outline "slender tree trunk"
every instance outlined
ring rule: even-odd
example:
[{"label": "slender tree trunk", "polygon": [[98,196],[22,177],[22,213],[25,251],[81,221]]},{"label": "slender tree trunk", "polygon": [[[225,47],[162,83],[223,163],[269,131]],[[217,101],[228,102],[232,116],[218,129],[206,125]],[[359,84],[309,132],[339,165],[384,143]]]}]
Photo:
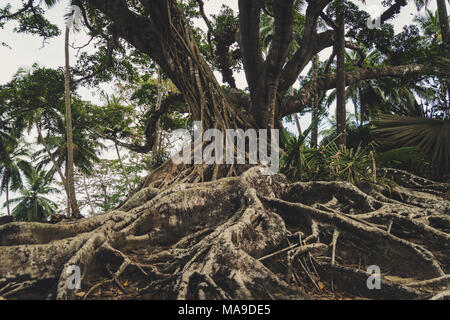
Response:
[{"label": "slender tree trunk", "polygon": [[118,146],[116,142],[114,142],[115,149],[117,154],[118,158],[122,171],[123,174],[125,179],[126,179],[127,184],[130,191],[132,190],[132,188],[128,175],[126,171],[123,163],[122,160]]},{"label": "slender tree trunk", "polygon": [[[294,116],[295,121],[299,137],[300,136],[303,134],[302,131],[300,120],[297,113],[295,113]],[[290,95],[290,96],[294,96],[294,89],[292,86],[289,91]]]},{"label": "slender tree trunk", "polygon": [[447,50],[449,50],[450,33],[450,29],[448,21],[448,15],[446,5],[446,1],[444,0],[437,0],[438,13],[439,17],[440,24],[443,42],[446,49]]},{"label": "slender tree trunk", "polygon": [[[72,210],[71,209],[71,199],[69,190],[67,185],[68,195],[66,199],[66,213],[67,217],[70,217],[71,215]],[[65,163],[65,176],[67,177],[68,169],[67,160]],[[67,183],[67,179],[66,180],[66,185]]]},{"label": "slender tree trunk", "polygon": [[297,130],[300,137],[303,133],[302,132],[302,130],[299,118],[297,113],[295,113],[294,116],[296,124]]},{"label": "slender tree trunk", "polygon": [[67,145],[67,176],[66,176],[70,202],[73,216],[79,216],[80,214],[79,208],[77,202],[75,193],[74,180],[74,166],[73,143],[72,123],[71,106],[70,79],[70,73],[69,50],[69,41],[70,29],[66,26],[65,37],[65,94],[66,116],[66,123]]},{"label": "slender tree trunk", "polygon": [[[50,150],[43,136],[39,120],[37,120],[35,124],[36,126],[37,131],[39,140],[42,144],[53,165],[56,169],[61,180],[63,184],[68,202],[70,199],[70,195],[67,184],[67,181],[61,170],[60,166],[57,164],[56,160]],[[68,204],[67,211],[67,216],[70,216],[70,207]]]},{"label": "slender tree trunk", "polygon": [[[318,122],[314,123],[315,119],[318,117],[319,113],[319,97],[316,95],[312,101],[312,119],[313,125],[311,133],[311,147],[313,148],[317,147],[318,143],[318,128],[319,124]],[[318,76],[319,62],[319,57],[320,56],[316,55],[313,57],[312,64],[312,80],[313,82],[317,81]]]},{"label": "slender tree trunk", "polygon": [[345,91],[346,87],[345,82],[345,16],[344,12],[340,12],[338,18],[338,24],[339,30],[338,30],[337,53],[337,70],[336,83],[337,99],[336,112],[337,130],[337,134],[341,136],[336,140],[338,145],[346,145],[346,106]]},{"label": "slender tree trunk", "polygon": [[[164,95],[163,91],[162,82],[161,70],[158,66],[158,89],[156,106],[156,110],[159,110],[161,107],[163,96]],[[159,119],[156,125],[156,132],[155,130],[156,137],[155,142],[152,149],[152,153],[154,154],[159,152],[161,143],[160,140],[161,140],[160,129],[160,122]]]},{"label": "slender tree trunk", "polygon": [[89,194],[86,182],[85,174],[81,173],[83,178],[83,184],[87,200],[91,210],[91,214],[94,215],[95,213],[95,211]]},{"label": "slender tree trunk", "polygon": [[[440,25],[442,37],[443,44],[446,55],[448,56],[450,52],[450,29],[448,21],[448,14],[445,0],[437,0],[437,5]],[[447,100],[445,106],[446,108],[445,113],[448,118],[449,114],[450,94],[450,81],[444,81],[446,88],[447,94]]]},{"label": "slender tree trunk", "polygon": [[11,214],[10,210],[9,197],[9,186],[7,182],[6,187],[6,193],[5,191],[6,197],[6,199],[7,213],[9,217]]}]

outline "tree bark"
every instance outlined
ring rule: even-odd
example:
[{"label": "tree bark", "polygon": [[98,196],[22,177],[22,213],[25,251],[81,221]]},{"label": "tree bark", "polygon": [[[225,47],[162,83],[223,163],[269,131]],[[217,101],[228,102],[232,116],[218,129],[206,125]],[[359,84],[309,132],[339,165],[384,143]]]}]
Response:
[{"label": "tree bark", "polygon": [[120,164],[123,175],[127,183],[130,192],[132,189],[132,187],[127,173],[124,165],[122,161],[122,160],[118,146],[116,142],[114,142],[114,144],[117,156],[118,156],[119,164]]},{"label": "tree bark", "polygon": [[[314,122],[319,115],[319,107],[320,109],[319,102],[319,95],[316,95],[312,100],[312,113],[311,118],[313,126],[311,133],[311,147],[315,149],[318,145],[318,134],[319,122],[314,123]],[[319,65],[319,57],[320,56],[316,55],[313,57],[312,64],[312,82],[316,82],[318,77]]]},{"label": "tree bark", "polygon": [[[448,252],[450,241],[448,213],[450,204],[435,194],[448,189],[449,185],[436,183],[394,170],[383,172],[386,176],[393,175],[400,186],[386,190],[378,186],[363,184],[358,187],[344,182],[314,182],[289,184],[284,176],[272,176],[269,181],[256,166],[240,176],[201,184],[176,184],[165,189],[158,189],[156,181],[144,186],[120,207],[111,212],[75,222],[45,223],[12,223],[0,226],[0,296],[10,299],[84,299],[88,298],[133,299],[302,299],[316,297],[325,298],[428,299],[441,293],[442,287],[449,284],[450,258]],[[369,290],[366,286],[368,275],[365,270],[369,265],[377,265],[382,271],[381,290]],[[74,265],[80,266],[82,273],[81,290],[71,290],[67,285],[70,275],[66,269]],[[94,288],[103,287],[101,297]],[[314,289],[319,280],[324,288]],[[421,192],[410,189],[420,186]]]},{"label": "tree bark", "polygon": [[345,14],[343,11],[339,13],[338,20],[338,28],[337,55],[336,87],[336,113],[337,135],[339,136],[335,142],[340,146],[346,145],[346,102],[345,91],[346,87],[345,60]]},{"label": "tree bark", "polygon": [[91,214],[94,215],[95,213],[95,211],[93,205],[91,201],[90,195],[88,190],[86,182],[86,178],[84,174],[82,173],[81,172],[83,179],[83,185],[85,192],[88,203],[91,210]]},{"label": "tree bark", "polygon": [[6,195],[6,201],[7,211],[7,215],[10,216],[11,214],[10,210],[9,197],[9,185],[7,182],[6,187],[5,193]]},{"label": "tree bark", "polygon": [[437,4],[439,19],[441,30],[443,43],[446,51],[450,50],[449,46],[450,42],[450,29],[448,19],[448,15],[447,11],[446,2],[445,0],[437,0]]},{"label": "tree bark", "polygon": [[70,67],[69,44],[70,29],[66,26],[65,33],[65,97],[66,121],[67,155],[67,173],[66,177],[69,194],[69,199],[71,206],[71,215],[75,217],[81,216],[76,198],[74,180],[74,166],[73,143],[72,121],[71,106],[70,79]]}]

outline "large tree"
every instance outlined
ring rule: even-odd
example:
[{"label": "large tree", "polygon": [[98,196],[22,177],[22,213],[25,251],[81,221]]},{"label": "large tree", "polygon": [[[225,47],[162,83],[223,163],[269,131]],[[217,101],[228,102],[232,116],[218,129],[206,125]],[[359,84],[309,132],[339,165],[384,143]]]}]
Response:
[{"label": "large tree", "polygon": [[[0,227],[0,279],[8,275],[8,279],[0,282],[0,294],[9,297],[38,297],[75,298],[74,292],[68,288],[66,268],[77,264],[83,271],[82,288],[87,298],[100,286],[117,285],[128,298],[220,298],[306,298],[316,290],[318,277],[330,287],[332,283],[351,296],[382,298],[428,298],[439,292],[422,290],[428,285],[448,281],[449,256],[445,253],[449,246],[448,221],[449,204],[438,197],[449,186],[431,182],[403,172],[386,170],[384,174],[396,176],[404,187],[386,192],[382,187],[367,184],[357,187],[343,182],[319,182],[288,184],[283,176],[263,177],[258,167],[205,165],[177,166],[169,161],[145,178],[129,199],[113,211],[81,221],[46,225],[38,224],[8,224]],[[262,128],[267,129],[280,128],[283,117],[301,111],[312,99],[337,86],[336,73],[327,73],[308,83],[292,96],[287,93],[314,56],[335,44],[343,24],[336,25],[336,8],[332,0],[317,0],[304,3],[302,33],[295,33],[293,27],[299,3],[293,0],[239,0],[238,18],[228,14],[226,28],[211,28],[213,24],[205,14],[203,1],[149,0],[81,0],[74,3],[80,6],[91,35],[103,42],[103,61],[77,81],[105,75],[111,65],[118,70],[117,52],[139,53],[144,61],[155,62],[181,93],[168,96],[149,122],[146,132],[147,142],[142,148],[150,151],[158,117],[168,110],[171,104],[180,99],[187,104],[190,117],[202,122],[204,129]],[[438,72],[426,59],[408,59],[404,51],[415,45],[396,45],[400,40],[389,26],[376,30],[367,30],[368,15],[347,2],[346,22],[351,28],[347,35],[356,42],[345,41],[345,46],[356,51],[360,44],[375,45],[390,61],[379,68],[359,68],[346,72],[344,84],[349,85],[362,80],[390,77],[420,76]],[[382,290],[367,290],[365,268],[375,264],[393,277],[383,279]],[[273,36],[269,50],[264,57],[260,35],[260,22],[262,11],[273,17]],[[248,93],[234,89],[231,68],[238,59],[242,64],[248,86]],[[209,27],[207,51],[199,41],[199,33],[190,22],[193,16],[203,17]],[[393,18],[407,2],[403,0],[390,1],[380,20],[385,22]],[[5,12],[0,20],[13,19],[39,5],[39,1],[29,0],[20,12]],[[224,88],[214,76],[212,66],[219,69],[232,90]],[[318,19],[322,19],[332,28],[317,33]],[[293,54],[289,54],[294,37],[298,37],[299,46]],[[433,195],[425,196],[413,190],[420,187]],[[28,256],[27,264],[14,257]],[[126,278],[128,287],[121,284]],[[130,255],[131,250],[140,254]]]}]

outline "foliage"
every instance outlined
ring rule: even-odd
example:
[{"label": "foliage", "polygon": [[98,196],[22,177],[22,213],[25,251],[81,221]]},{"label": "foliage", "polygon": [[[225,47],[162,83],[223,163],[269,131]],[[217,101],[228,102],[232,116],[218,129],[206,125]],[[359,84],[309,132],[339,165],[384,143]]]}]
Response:
[{"label": "foliage", "polygon": [[36,221],[43,222],[48,220],[48,218],[56,212],[56,203],[49,199],[48,196],[59,192],[59,190],[51,186],[51,181],[47,180],[47,175],[45,171],[39,171],[33,170],[29,173],[25,174],[27,185],[19,188],[20,196],[9,201],[10,204],[14,204],[16,205],[12,212],[13,217],[17,221]]},{"label": "foliage", "polygon": [[317,148],[311,148],[306,145],[304,139],[298,138],[284,131],[282,135],[282,141],[285,146],[283,152],[281,160],[281,172],[293,180],[301,181],[318,180],[334,180],[347,181],[353,183],[358,183],[364,180],[374,181],[373,170],[375,163],[373,153],[366,148],[359,146],[354,149],[344,146],[338,147],[334,140]]},{"label": "foliage", "polygon": [[433,163],[437,164],[440,169],[441,173],[446,174],[449,172],[450,164],[450,120],[444,120],[427,118],[411,117],[406,117],[391,115],[382,115],[372,123],[377,127],[374,131],[377,140],[380,144],[392,146],[408,146],[415,147],[430,158]]},{"label": "foliage", "polygon": [[[23,178],[24,174],[31,174],[32,169],[26,144],[16,137],[3,134],[0,139],[0,196],[3,192],[7,192],[6,196],[9,197],[9,191],[16,191],[23,187]],[[9,205],[8,207],[8,213],[9,211]]]},{"label": "foliage", "polygon": [[[122,169],[119,160],[112,160],[102,159],[100,162],[96,163],[90,175],[85,177],[78,171],[75,177],[76,190],[79,197],[79,201],[80,207],[83,212],[87,212],[88,203],[84,183],[86,180],[86,187],[90,197],[95,212],[98,213],[108,211],[116,208],[128,195],[130,191],[127,183],[120,173]],[[152,167],[154,160],[151,155],[143,155],[132,153],[123,158],[124,167],[132,185],[132,189],[136,188],[142,178]]]}]

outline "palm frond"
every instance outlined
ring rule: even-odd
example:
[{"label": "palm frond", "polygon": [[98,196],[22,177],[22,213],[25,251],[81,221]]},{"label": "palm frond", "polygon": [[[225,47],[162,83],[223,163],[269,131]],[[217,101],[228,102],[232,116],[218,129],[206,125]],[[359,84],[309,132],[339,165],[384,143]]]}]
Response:
[{"label": "palm frond", "polygon": [[415,147],[430,158],[435,163],[439,165],[440,169],[444,170],[448,172],[450,165],[450,120],[444,120],[434,119],[419,117],[408,117],[389,115],[381,115],[373,123],[376,128],[374,131],[376,141],[382,145]]}]

